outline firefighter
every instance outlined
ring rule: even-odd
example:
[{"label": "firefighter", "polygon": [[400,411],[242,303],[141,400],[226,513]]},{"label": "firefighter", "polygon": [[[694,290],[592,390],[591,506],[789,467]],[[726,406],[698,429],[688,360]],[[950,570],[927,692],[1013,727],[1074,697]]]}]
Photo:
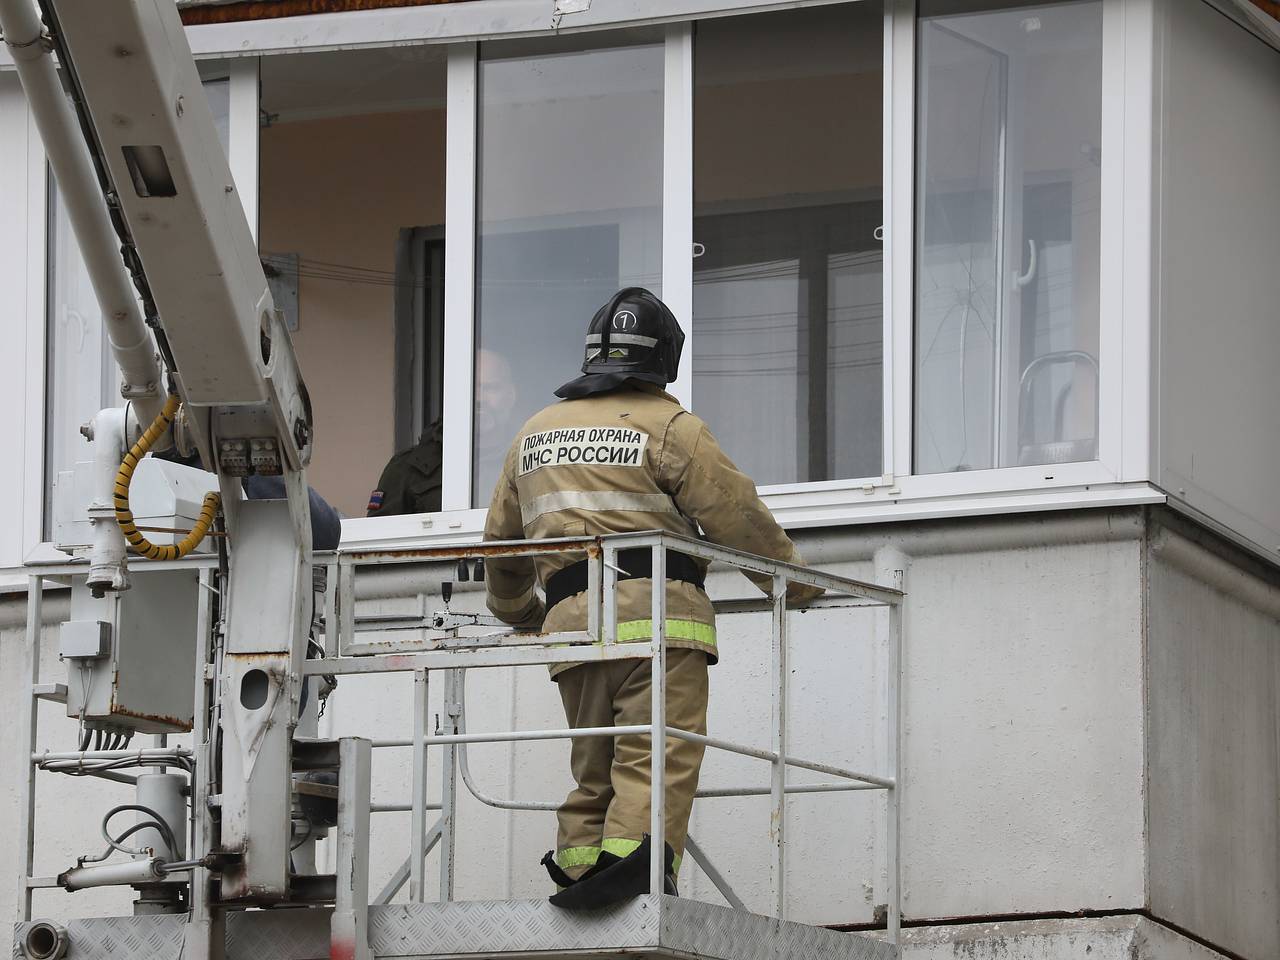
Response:
[{"label": "firefighter", "polygon": [[[485,529],[485,540],[592,536],[629,531],[664,530],[793,563],[801,562],[795,547],[758,497],[753,483],[724,455],[706,425],[661,388],[676,378],[684,336],[672,312],[651,292],[635,287],[620,290],[594,315],[587,334],[582,375],[555,391],[562,400],[534,415],[515,436],[492,498]],[[648,891],[650,743],[646,735],[572,740],[571,768],[576,785],[559,809],[557,851],[542,860],[560,890],[550,901],[565,908],[594,909]],[[666,558],[668,723],[705,735],[709,666],[718,657],[713,609],[703,587],[707,563],[670,549]],[[490,558],[486,565],[489,610],[516,628],[582,632],[587,626],[586,562],[561,553],[538,558]],[[646,659],[622,659],[607,662],[557,665],[552,671],[571,727],[649,723],[651,667]],[[667,890],[673,894],[704,748],[672,737],[667,742],[665,812]],[[619,551],[617,635],[619,642],[651,640],[651,552],[645,548]],[[794,584],[789,599],[801,603],[822,591]],[[755,583],[768,592],[769,577],[758,577]]]}]

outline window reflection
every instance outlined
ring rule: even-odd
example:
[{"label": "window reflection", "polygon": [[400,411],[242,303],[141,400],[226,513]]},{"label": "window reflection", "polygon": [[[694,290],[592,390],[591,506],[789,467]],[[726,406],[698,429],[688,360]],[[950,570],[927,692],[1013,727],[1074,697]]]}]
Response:
[{"label": "window reflection", "polygon": [[[51,537],[54,512],[54,489],[61,473],[72,470],[77,460],[89,459],[90,452],[78,429],[104,407],[124,405],[119,393],[119,373],[111,352],[98,303],[64,203],[50,170],[47,203],[47,333],[44,537]],[[230,85],[226,79],[206,81],[203,85],[224,150],[229,143]]]},{"label": "window reflection", "polygon": [[1098,384],[1097,380],[1102,7],[1097,1],[956,14],[954,4],[936,3],[940,16],[925,5],[919,31],[916,347],[916,473],[1091,460],[1097,457]]},{"label": "window reflection", "polygon": [[554,389],[574,376],[580,364],[586,327],[596,309],[622,286],[639,285],[661,295],[663,47],[652,43],[598,48],[593,48],[545,53],[527,44],[512,57],[506,44],[484,51],[479,67],[479,141],[476,318],[477,342],[473,499],[480,506],[488,501],[512,436],[526,418],[552,400]]},{"label": "window reflection", "polygon": [[695,35],[695,235],[693,349],[693,408],[712,425],[728,454],[760,484],[866,477],[881,473],[882,369],[882,250],[876,231],[882,222],[881,129],[883,18],[880,4],[868,2],[703,22]]}]

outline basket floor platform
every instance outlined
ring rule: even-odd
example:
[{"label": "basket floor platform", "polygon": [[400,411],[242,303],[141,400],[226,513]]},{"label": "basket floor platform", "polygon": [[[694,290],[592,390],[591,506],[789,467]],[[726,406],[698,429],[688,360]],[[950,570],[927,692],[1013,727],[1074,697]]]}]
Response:
[{"label": "basket floor platform", "polygon": [[[778,920],[718,906],[666,896],[645,896],[599,912],[571,913],[552,907],[546,900],[480,901],[370,906],[369,922],[372,951],[377,960],[479,960],[533,960],[540,957],[591,960],[624,956],[637,960],[672,958],[704,960],[897,960],[898,948],[880,939]],[[234,912],[227,916],[226,960],[324,960],[329,957],[329,910],[313,908]],[[186,916],[142,916],[65,921],[69,942],[68,960],[118,960],[146,957],[150,960],[179,960],[184,936]],[[21,946],[28,925],[17,924],[13,957],[25,958]]]}]

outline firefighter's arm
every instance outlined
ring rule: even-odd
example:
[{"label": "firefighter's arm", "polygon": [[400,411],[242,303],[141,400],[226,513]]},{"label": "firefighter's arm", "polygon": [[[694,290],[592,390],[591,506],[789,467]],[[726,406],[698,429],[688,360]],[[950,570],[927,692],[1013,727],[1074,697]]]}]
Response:
[{"label": "firefighter's arm", "polygon": [[[722,450],[704,423],[691,414],[683,413],[672,422],[663,451],[664,464],[659,468],[670,484],[669,491],[681,511],[696,521],[712,542],[779,561],[797,564],[804,563],[794,544],[759,497],[753,481],[738,469]],[[793,602],[804,602],[815,598],[823,592],[822,588],[793,583],[788,586],[788,599]],[[748,577],[767,593],[771,592],[771,578],[747,573]]]},{"label": "firefighter's arm", "polygon": [[[543,603],[535,591],[536,574],[532,557],[488,557],[485,563],[486,600],[489,610],[503,621],[520,629],[540,629],[545,614]],[[484,529],[484,541],[525,539],[518,496],[513,479],[514,457],[509,454],[493,494]]]}]

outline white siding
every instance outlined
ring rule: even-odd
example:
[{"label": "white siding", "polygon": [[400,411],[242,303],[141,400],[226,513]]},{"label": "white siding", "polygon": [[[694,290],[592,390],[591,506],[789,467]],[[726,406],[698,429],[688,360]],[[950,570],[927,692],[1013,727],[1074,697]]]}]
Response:
[{"label": "white siding", "polygon": [[[1072,515],[893,526],[867,534],[817,530],[800,545],[822,567],[853,576],[874,576],[869,554],[884,542],[898,542],[911,560],[905,665],[904,912],[910,918],[1136,908],[1144,904],[1142,627],[1139,512],[1085,511]],[[792,615],[792,752],[875,771],[883,761],[883,633],[872,612],[835,610]],[[883,900],[883,797],[863,793],[795,798],[789,805],[789,896],[794,920],[865,923]],[[555,842],[551,813],[508,813],[480,806],[459,785],[458,895],[465,899],[544,895],[549,884],[537,860]],[[712,669],[711,732],[762,746],[769,744],[768,631],[762,614],[721,618],[722,662]],[[691,830],[752,908],[769,910],[768,798],[699,801]],[[557,727],[564,722],[555,688],[541,668],[473,671],[468,686],[469,730]],[[117,789],[41,775],[38,872],[65,870],[77,852],[98,851],[97,821]],[[471,767],[481,788],[499,796],[559,801],[570,786],[564,743],[472,747]],[[322,725],[322,735],[408,736],[411,699],[410,677],[344,677]],[[0,836],[13,836],[20,752],[12,737],[21,631],[11,628],[0,635]],[[371,887],[378,890],[407,854],[408,814],[379,814],[374,819],[371,847]],[[375,751],[374,802],[406,802],[410,795],[408,750]],[[118,892],[39,895],[38,915],[66,916],[125,910],[125,897]],[[712,752],[703,769],[706,786],[768,783],[766,764]],[[49,705],[46,746],[68,748],[76,727]],[[706,878],[690,867],[681,878],[685,895],[719,901]],[[716,575],[712,589],[745,596],[753,589],[737,575]],[[453,610],[473,608],[481,596],[470,583],[454,595]],[[15,876],[14,844],[0,844],[0,875]],[[430,714],[438,714],[443,676],[434,675]],[[0,915],[11,909],[13,884],[0,885]],[[45,681],[63,678],[55,657],[45,657]],[[6,603],[4,623],[20,622],[18,604]],[[430,791],[440,788],[438,768],[431,770]]]},{"label": "white siding", "polygon": [[3,293],[0,321],[5,346],[0,351],[0,474],[0,567],[20,564],[26,553],[39,541],[42,506],[44,336],[44,163],[33,124],[15,73],[0,74],[0,289]]},{"label": "white siding", "polygon": [[[898,542],[911,557],[905,662],[904,915],[913,918],[1136,908],[1145,904],[1140,513],[1084,512],[1062,515],[882,527],[873,531],[814,530],[800,541],[801,551],[826,570],[854,577],[876,577],[869,555],[880,544]],[[883,635],[874,613],[836,610],[792,615],[791,743],[794,754],[877,771],[883,761]],[[869,922],[875,905],[883,902],[883,798],[871,793],[794,798],[789,804],[788,887],[791,919],[829,923]],[[537,860],[554,844],[554,818],[548,813],[505,813],[471,801],[460,784],[457,879],[460,898],[531,897],[546,893],[547,879]],[[711,734],[763,746],[769,744],[769,633],[764,614],[720,618],[721,662],[711,670]],[[690,830],[753,910],[769,911],[768,797],[697,802]],[[542,669],[472,671],[468,684],[468,730],[555,728],[564,722],[558,696]],[[564,743],[473,746],[471,768],[482,788],[497,796],[559,801],[571,786]],[[324,734],[406,737],[412,696],[409,677],[342,678]],[[374,818],[371,886],[379,888],[406,856],[407,814]],[[411,792],[407,750],[374,751],[375,802],[406,802]],[[712,787],[768,783],[768,768],[760,762],[710,751],[701,784]],[[691,866],[681,873],[684,895],[720,902],[710,883]],[[737,575],[717,575],[712,593],[745,596],[753,589]],[[461,583],[450,608],[475,609],[480,595]],[[436,716],[443,677],[432,677],[431,716]],[[432,770],[430,791],[439,790],[439,774]]]},{"label": "white siding", "polygon": [[1154,533],[1149,573],[1148,626],[1148,748],[1151,909],[1154,914],[1246,958],[1280,957],[1280,659],[1280,588],[1258,576],[1258,570],[1242,569],[1178,534],[1167,530]]},{"label": "white siding", "polygon": [[1158,212],[1156,438],[1155,478],[1168,494],[1273,552],[1280,548],[1280,502],[1275,495],[1275,479],[1280,473],[1280,376],[1280,270],[1276,270],[1280,236],[1280,192],[1276,188],[1276,159],[1280,154],[1280,54],[1200,0],[1164,0]]}]

